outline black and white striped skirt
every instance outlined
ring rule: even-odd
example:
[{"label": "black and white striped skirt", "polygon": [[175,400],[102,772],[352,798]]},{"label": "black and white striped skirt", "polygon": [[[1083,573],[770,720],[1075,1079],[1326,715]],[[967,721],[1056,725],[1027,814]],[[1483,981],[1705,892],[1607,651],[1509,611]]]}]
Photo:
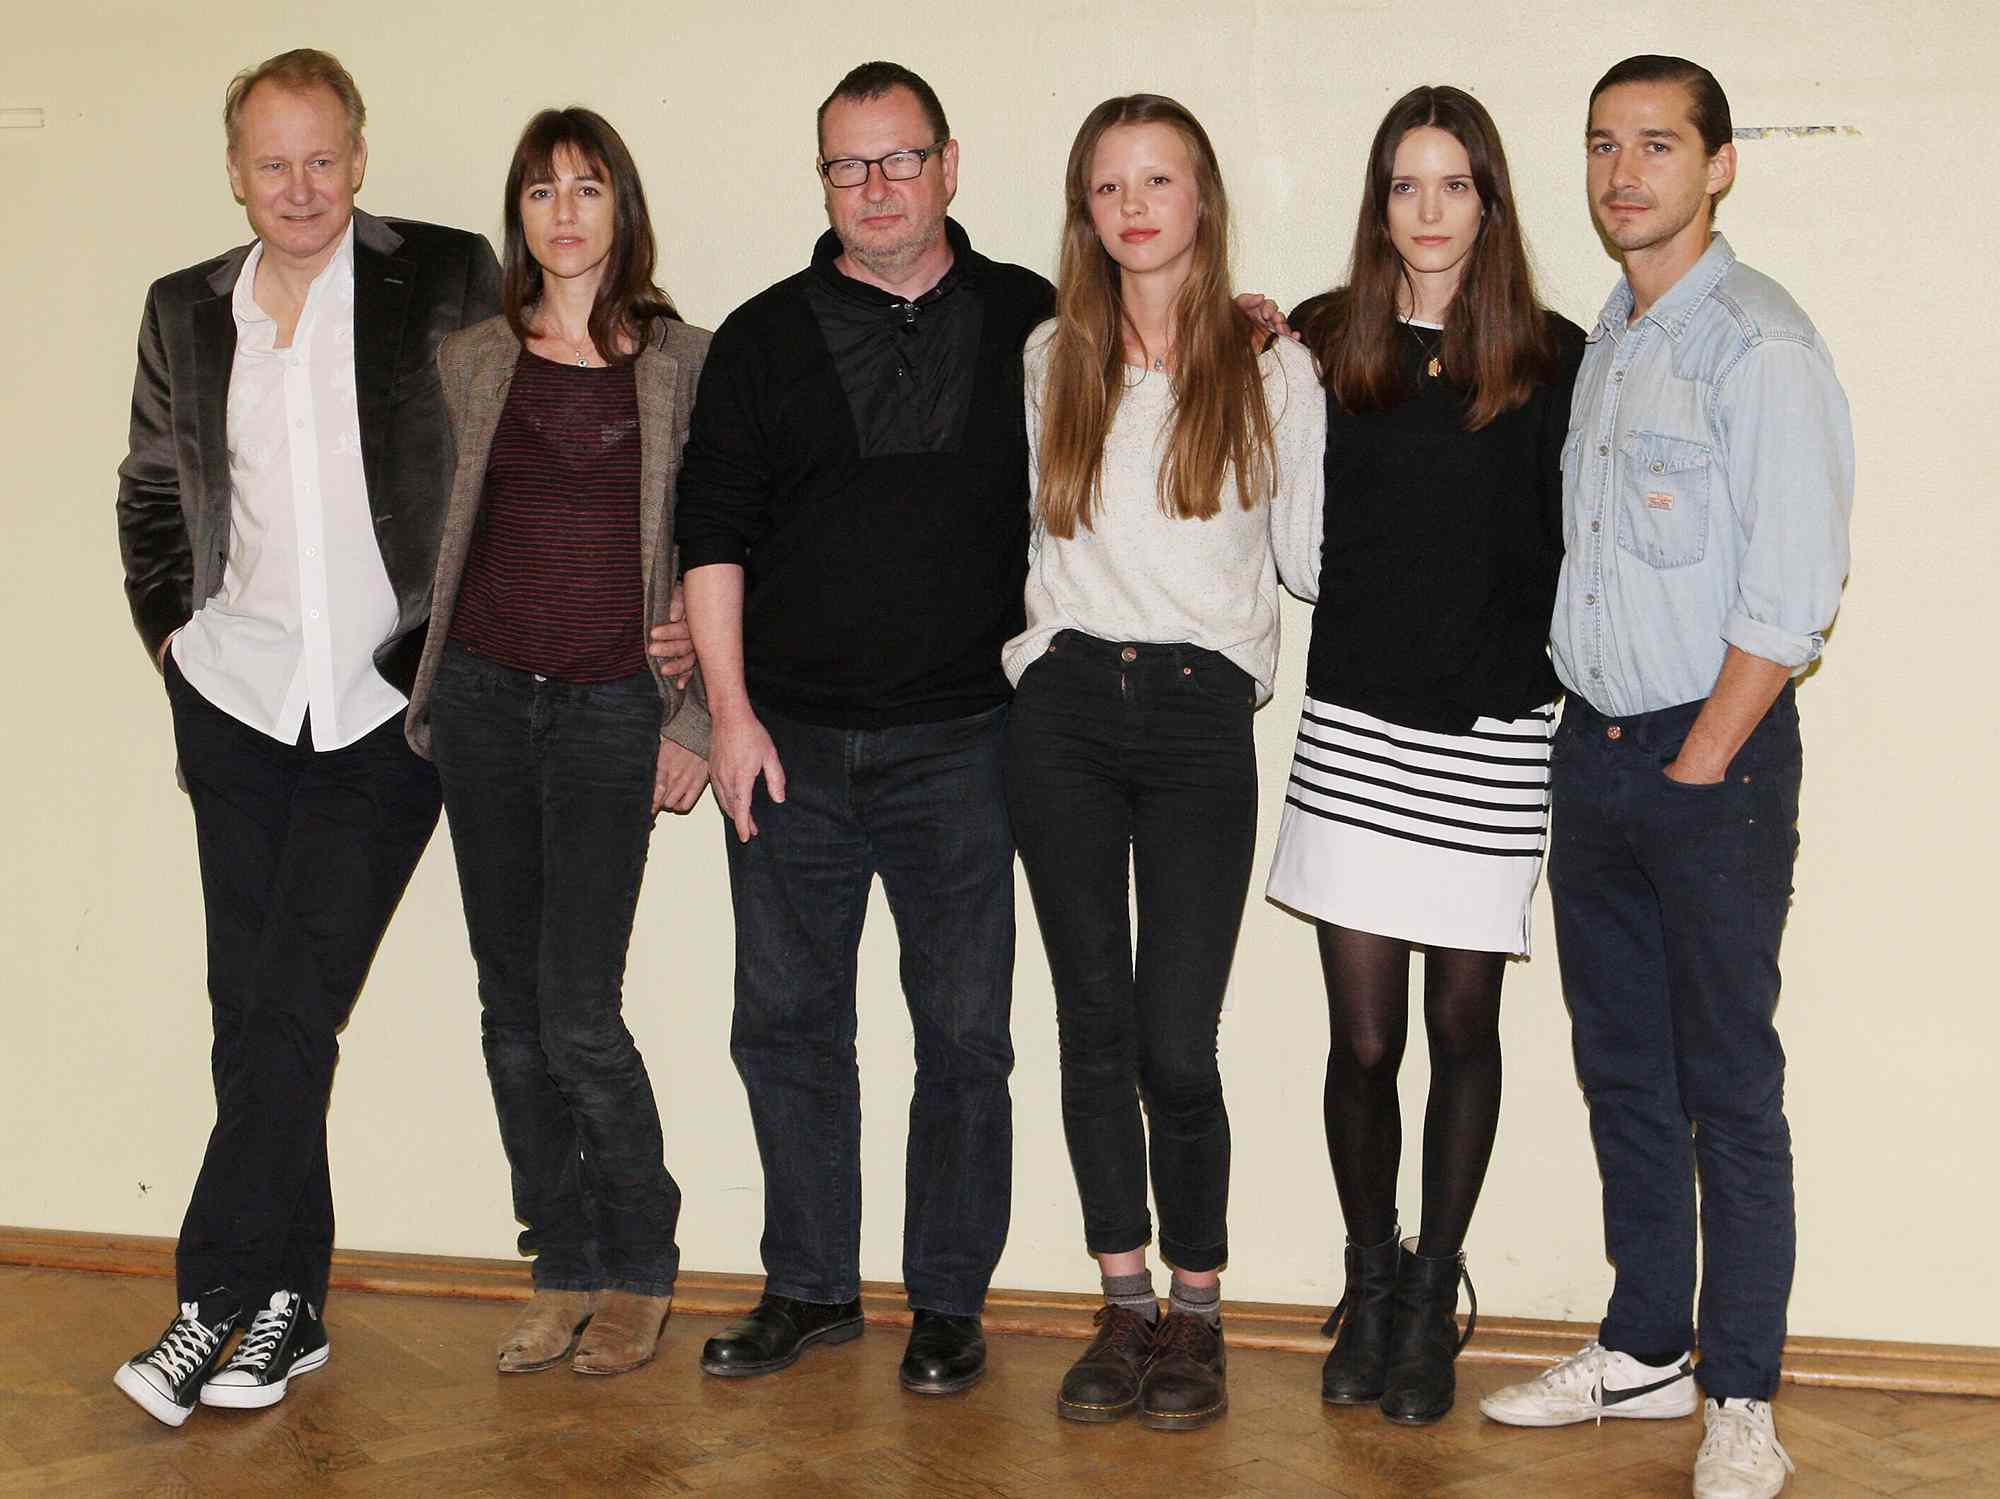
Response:
[{"label": "black and white striped skirt", "polygon": [[1555,716],[1553,705],[1513,721],[1480,717],[1469,733],[1449,734],[1412,729],[1307,697],[1266,893],[1281,905],[1341,926],[1423,945],[1527,955],[1530,941],[1529,908],[1546,847],[1550,748]]}]

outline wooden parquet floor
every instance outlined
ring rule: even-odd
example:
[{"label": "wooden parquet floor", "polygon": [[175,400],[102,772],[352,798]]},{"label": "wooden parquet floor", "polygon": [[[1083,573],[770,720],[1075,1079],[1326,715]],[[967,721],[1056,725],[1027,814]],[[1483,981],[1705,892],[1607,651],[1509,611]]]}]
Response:
[{"label": "wooden parquet floor", "polygon": [[[491,1371],[491,1348],[516,1311],[512,1305],[356,1293],[336,1298],[328,1315],[332,1360],[267,1412],[198,1411],[176,1432],[154,1422],[111,1387],[110,1372],[165,1324],[170,1291],[154,1279],[0,1267],[0,1495],[53,1499],[222,1499],[298,1495],[489,1499],[526,1495],[933,1496],[1223,1499],[1227,1496],[1344,1496],[1348,1499],[1684,1499],[1700,1430],[1698,1420],[1522,1432],[1482,1420],[1475,1397],[1520,1371],[1462,1366],[1458,1409],[1432,1429],[1394,1428],[1371,1409],[1330,1410],[1317,1399],[1317,1362],[1294,1353],[1241,1351],[1231,1359],[1231,1415],[1203,1433],[1152,1433],[1131,1422],[1095,1428],[1057,1420],[1052,1392],[1079,1345],[1059,1338],[996,1338],[987,1379],[965,1396],[923,1399],[902,1394],[893,1378],[905,1334],[880,1326],[846,1346],[812,1351],[793,1369],[762,1379],[723,1381],[701,1375],[695,1356],[718,1319],[676,1316],[655,1365],[627,1377],[585,1380],[564,1370],[503,1378]],[[1780,1435],[1799,1464],[1790,1499],[2000,1497],[2000,1401],[1791,1387],[1779,1398]]]}]

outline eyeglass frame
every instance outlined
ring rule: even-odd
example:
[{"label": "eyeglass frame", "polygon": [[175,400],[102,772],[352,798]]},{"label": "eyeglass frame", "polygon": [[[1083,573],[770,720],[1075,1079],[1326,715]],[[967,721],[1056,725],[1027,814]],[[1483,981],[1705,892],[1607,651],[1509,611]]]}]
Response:
[{"label": "eyeglass frame", "polygon": [[[821,160],[816,163],[816,169],[828,186],[840,190],[850,190],[864,186],[868,180],[871,168],[880,170],[884,181],[913,181],[921,177],[928,162],[933,156],[942,159],[944,148],[952,142],[948,136],[923,147],[900,148],[881,157],[871,159],[848,157]],[[887,172],[885,162],[893,157],[913,154],[919,161],[918,171],[905,177],[891,177]],[[834,182],[831,175],[832,168],[847,163],[860,163],[863,167],[862,177],[849,185]]]}]

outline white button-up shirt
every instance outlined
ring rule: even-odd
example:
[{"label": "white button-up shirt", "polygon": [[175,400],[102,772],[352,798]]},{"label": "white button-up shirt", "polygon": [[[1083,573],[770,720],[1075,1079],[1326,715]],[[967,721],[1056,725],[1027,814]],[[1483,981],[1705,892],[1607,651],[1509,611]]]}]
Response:
[{"label": "white button-up shirt", "polygon": [[225,415],[232,508],[229,546],[221,586],[173,640],[174,657],[187,681],[216,707],[274,739],[295,743],[309,708],[313,748],[322,752],[348,746],[399,712],[407,700],[374,669],[373,653],[395,630],[399,608],[375,538],[361,455],[354,358],[354,230],[350,222],[346,237],[310,289],[290,347],[276,348],[277,323],[257,305],[254,292],[263,246],[254,246],[235,285],[232,304],[237,336]]}]

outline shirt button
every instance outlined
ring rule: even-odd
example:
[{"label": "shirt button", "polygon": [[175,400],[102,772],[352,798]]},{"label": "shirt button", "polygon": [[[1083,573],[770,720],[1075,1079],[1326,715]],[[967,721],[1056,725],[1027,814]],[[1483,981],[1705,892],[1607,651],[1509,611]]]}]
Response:
[{"label": "shirt button", "polygon": [[1602,669],[1592,668],[1589,673],[1590,677],[1595,680],[1601,680],[1602,676]]},{"label": "shirt button", "polygon": [[1137,658],[1138,653],[1135,647],[1129,645],[1121,649],[1120,654],[1121,661],[1128,664],[1134,662]]},{"label": "shirt button", "polygon": [[1622,726],[1615,724],[1611,724],[1605,731],[1607,740],[1616,741],[1622,738]]},{"label": "shirt button", "polygon": [[310,546],[305,549],[304,555],[309,559],[318,557],[318,548],[315,546]]},{"label": "shirt button", "polygon": [[295,420],[294,425],[296,429],[302,430],[305,425],[303,418]]},{"label": "shirt button", "polygon": [[1624,371],[1620,370],[1614,372],[1612,378],[1615,383],[1622,382],[1624,375]]},{"label": "shirt button", "polygon": [[1608,444],[1600,444],[1598,447],[1598,452],[1600,456],[1608,455],[1609,449]]},{"label": "shirt button", "polygon": [[1584,601],[1587,605],[1595,605],[1597,601],[1597,596],[1593,593],[1586,595]]},{"label": "shirt button", "polygon": [[1601,531],[1601,522],[1597,520],[1593,520],[1590,525],[1590,530],[1594,533]]},{"label": "shirt button", "polygon": [[1651,472],[1658,474],[1664,472],[1664,463],[1661,461],[1655,461],[1650,466]]}]

